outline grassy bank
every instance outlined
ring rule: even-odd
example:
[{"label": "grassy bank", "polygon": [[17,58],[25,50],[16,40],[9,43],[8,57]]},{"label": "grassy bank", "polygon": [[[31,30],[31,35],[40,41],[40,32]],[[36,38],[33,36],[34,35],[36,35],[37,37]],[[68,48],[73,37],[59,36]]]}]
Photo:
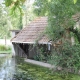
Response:
[{"label": "grassy bank", "polygon": [[11,53],[11,46],[1,45],[0,46],[0,55],[1,53],[4,54]]},{"label": "grassy bank", "polygon": [[6,50],[8,51],[0,51],[0,54],[7,54],[11,53],[11,50]]}]

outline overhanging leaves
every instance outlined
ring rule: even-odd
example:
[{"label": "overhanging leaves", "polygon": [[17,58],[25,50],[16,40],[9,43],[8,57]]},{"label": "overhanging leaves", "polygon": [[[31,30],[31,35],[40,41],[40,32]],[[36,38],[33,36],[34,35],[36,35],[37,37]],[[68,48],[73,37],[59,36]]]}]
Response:
[{"label": "overhanging leaves", "polygon": [[77,0],[72,0],[74,1],[74,5],[77,1]]}]

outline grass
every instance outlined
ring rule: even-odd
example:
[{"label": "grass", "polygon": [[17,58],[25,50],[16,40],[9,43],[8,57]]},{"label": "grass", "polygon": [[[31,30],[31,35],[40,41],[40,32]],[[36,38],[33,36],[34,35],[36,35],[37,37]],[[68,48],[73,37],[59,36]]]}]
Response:
[{"label": "grass", "polygon": [[0,51],[0,54],[6,54],[11,53],[11,50],[6,50],[8,51]]},{"label": "grass", "polygon": [[0,54],[6,54],[11,53],[11,46],[1,45],[0,46]]}]

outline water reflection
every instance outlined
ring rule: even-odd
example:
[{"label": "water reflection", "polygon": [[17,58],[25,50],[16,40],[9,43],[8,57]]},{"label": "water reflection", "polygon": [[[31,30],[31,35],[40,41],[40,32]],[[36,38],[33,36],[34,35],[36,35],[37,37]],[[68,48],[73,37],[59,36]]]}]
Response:
[{"label": "water reflection", "polygon": [[0,80],[12,80],[13,75],[15,72],[15,59],[13,57],[12,59],[10,55],[5,55],[3,56],[4,57],[0,56]]}]

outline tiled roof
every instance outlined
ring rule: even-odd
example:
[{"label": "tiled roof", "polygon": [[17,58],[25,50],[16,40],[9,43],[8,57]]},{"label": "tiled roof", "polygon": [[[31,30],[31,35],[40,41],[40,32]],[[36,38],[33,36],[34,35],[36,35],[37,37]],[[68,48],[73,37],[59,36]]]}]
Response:
[{"label": "tiled roof", "polygon": [[45,36],[44,32],[46,27],[48,23],[47,22],[47,17],[41,17],[39,18],[38,18],[32,22],[18,33],[11,41],[17,43],[27,43],[32,44],[36,42],[38,40],[39,43],[44,44],[48,44],[46,43],[50,40]]},{"label": "tiled roof", "polygon": [[[47,44],[49,40],[44,33],[46,27],[48,23],[47,21],[48,21],[47,17],[40,17],[38,18],[32,22],[19,32],[11,41],[17,43],[25,43],[32,44],[36,42],[38,40],[39,43],[43,44]],[[77,22],[78,21],[80,20],[80,13],[76,13],[78,14],[72,16],[73,20]]]}]

